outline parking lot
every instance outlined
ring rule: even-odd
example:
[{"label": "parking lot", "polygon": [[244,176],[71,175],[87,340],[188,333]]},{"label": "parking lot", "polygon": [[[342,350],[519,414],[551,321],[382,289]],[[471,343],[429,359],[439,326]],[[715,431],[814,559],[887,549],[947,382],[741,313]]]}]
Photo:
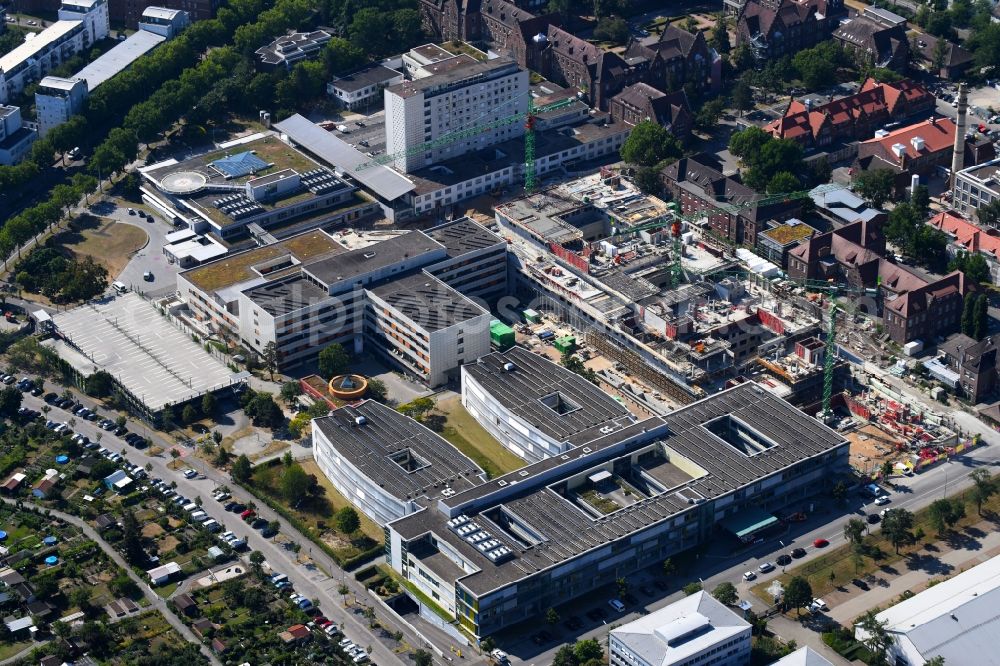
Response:
[{"label": "parking lot", "polygon": [[[241,381],[245,373],[235,373],[159,314],[153,306],[136,294],[127,293],[94,305],[89,304],[56,314],[53,319],[56,330],[84,357],[82,372],[90,374],[97,369],[106,370],[152,411],[158,411],[166,404],[178,404],[209,391]],[[73,359],[64,346],[57,345],[57,351]]]}]

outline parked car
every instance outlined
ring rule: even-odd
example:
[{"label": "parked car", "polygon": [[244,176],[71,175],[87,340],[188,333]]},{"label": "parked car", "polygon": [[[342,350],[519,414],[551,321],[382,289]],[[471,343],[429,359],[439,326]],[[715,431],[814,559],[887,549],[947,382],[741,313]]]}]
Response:
[{"label": "parked car", "polygon": [[775,569],[775,565],[770,562],[764,562],[758,566],[758,570],[762,573],[767,573]]},{"label": "parked car", "polygon": [[824,600],[820,598],[815,598],[808,607],[811,612],[816,612],[829,610],[828,606]]},{"label": "parked car", "polygon": [[786,566],[792,562],[792,557],[787,554],[780,554],[776,559],[777,564],[781,566]]},{"label": "parked car", "polygon": [[625,611],[625,604],[621,600],[617,599],[610,599],[607,604],[612,607],[616,612],[620,613]]},{"label": "parked car", "polygon": [[882,495],[875,499],[874,503],[879,506],[885,505],[891,502],[891,499],[886,495]]},{"label": "parked car", "polygon": [[863,580],[859,578],[855,578],[852,580],[852,584],[861,589],[866,591],[870,589],[867,583]]},{"label": "parked car", "polygon": [[752,581],[756,579],[757,578],[756,574],[752,571],[748,571],[743,574],[743,580],[746,581]]},{"label": "parked car", "polygon": [[800,547],[795,547],[791,552],[791,556],[796,559],[806,556],[806,550]]},{"label": "parked car", "polygon": [[820,538],[816,538],[813,543],[814,547],[819,548],[823,548],[829,545],[828,539]]}]

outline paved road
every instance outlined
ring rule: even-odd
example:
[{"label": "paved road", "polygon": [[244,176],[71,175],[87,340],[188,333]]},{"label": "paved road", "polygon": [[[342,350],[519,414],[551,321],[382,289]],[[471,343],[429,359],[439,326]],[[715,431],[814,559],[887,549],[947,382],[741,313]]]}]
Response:
[{"label": "paved road", "polygon": [[[131,462],[140,466],[151,465],[150,476],[177,483],[176,491],[190,499],[200,496],[203,501],[203,509],[227,529],[246,539],[250,549],[262,552],[271,568],[286,574],[298,593],[319,602],[324,615],[342,627],[347,637],[363,647],[372,646],[371,660],[381,665],[406,663],[370,632],[365,618],[344,609],[338,589],[343,581],[352,590],[347,599],[367,600],[367,594],[362,585],[341,570],[335,562],[279,516],[217,470],[195,457],[190,449],[178,447],[184,454],[184,462],[201,473],[199,478],[189,480],[166,466],[173,460],[165,453],[155,457],[131,448],[113,434],[100,430],[94,423],[78,419],[74,429],[97,441],[97,432],[102,433],[101,444],[106,448],[121,453]],[[267,521],[276,520],[282,523],[281,532],[302,546],[302,552],[311,556],[319,567],[311,569],[297,562],[295,553],[262,536],[234,514],[224,511],[222,506],[210,499],[212,492],[220,485],[228,485],[234,498],[243,503],[252,501],[258,505],[257,513]],[[405,640],[415,648],[423,644],[404,626],[397,626],[393,618],[377,608],[380,623],[391,631],[404,631]],[[23,404],[38,411],[45,403],[39,398],[25,394]],[[68,421],[71,415],[58,408],[53,408],[47,417],[54,420]],[[130,421],[127,427],[141,434],[150,430]],[[89,406],[95,405],[95,400],[76,394],[76,399]],[[47,390],[56,390],[49,381]]]},{"label": "paved road", "polygon": [[[188,641],[198,644],[202,653],[207,657],[214,666],[221,666],[221,663],[209,649],[197,639],[187,626],[182,623],[167,606],[166,601],[150,589],[145,581],[141,580],[129,566],[119,552],[109,544],[85,521],[75,516],[59,511],[27,502],[23,502],[23,506],[45,513],[46,512],[81,529],[86,536],[98,544],[101,548],[117,565],[123,569],[143,593],[152,608],[160,611],[171,625],[175,629]],[[12,506],[16,506],[18,501],[3,498],[3,502]]]}]

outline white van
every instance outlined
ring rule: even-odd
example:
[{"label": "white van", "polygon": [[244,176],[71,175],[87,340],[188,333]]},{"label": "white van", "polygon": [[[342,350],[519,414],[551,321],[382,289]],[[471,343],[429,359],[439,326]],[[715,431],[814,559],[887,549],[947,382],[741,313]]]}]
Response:
[{"label": "white van", "polygon": [[123,294],[128,291],[128,287],[123,283],[119,281],[113,281],[112,286],[118,294]]}]

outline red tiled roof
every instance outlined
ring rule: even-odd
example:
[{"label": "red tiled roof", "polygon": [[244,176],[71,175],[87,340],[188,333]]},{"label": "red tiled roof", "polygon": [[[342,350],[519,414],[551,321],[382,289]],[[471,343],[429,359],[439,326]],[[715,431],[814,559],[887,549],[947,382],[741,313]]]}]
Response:
[{"label": "red tiled roof", "polygon": [[981,252],[1000,260],[1000,238],[962,218],[947,212],[942,212],[933,217],[928,224],[954,237],[954,242],[968,252]]},{"label": "red tiled roof", "polygon": [[300,624],[296,624],[289,627],[287,631],[291,636],[297,639],[304,638],[310,635],[309,629],[304,625]]},{"label": "red tiled roof", "polygon": [[[891,147],[897,144],[901,144],[905,146],[907,157],[912,159],[928,153],[932,153],[944,150],[950,150],[954,144],[956,129],[954,122],[947,118],[933,118],[928,120],[896,130],[880,138],[874,138],[861,143],[867,145],[880,144],[886,153],[886,157],[894,161],[899,161]],[[919,152],[914,146],[912,141],[917,138],[923,138],[925,145]]]}]

